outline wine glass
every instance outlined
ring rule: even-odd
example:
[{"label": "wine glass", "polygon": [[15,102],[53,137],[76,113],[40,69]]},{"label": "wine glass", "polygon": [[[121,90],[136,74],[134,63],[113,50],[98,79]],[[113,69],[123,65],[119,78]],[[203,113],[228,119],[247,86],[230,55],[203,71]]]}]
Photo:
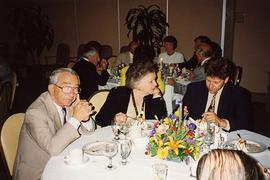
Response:
[{"label": "wine glass", "polygon": [[118,147],[117,143],[111,142],[109,144],[108,142],[105,146],[105,156],[109,158],[109,164],[107,165],[107,169],[110,170],[115,168],[115,166],[113,166],[112,162],[112,158],[116,155],[118,151]]},{"label": "wine glass", "polygon": [[121,163],[122,165],[126,165],[127,163],[127,159],[129,156],[131,152],[132,147],[132,143],[130,139],[124,139],[126,140],[121,140],[120,143],[120,152],[122,159],[121,158]]},{"label": "wine glass", "polygon": [[214,143],[215,139],[215,127],[214,123],[208,122],[207,123],[207,131],[205,135],[204,140],[205,143],[208,147],[209,152],[210,150],[210,146]]},{"label": "wine glass", "polygon": [[120,131],[125,137],[126,140],[127,138],[126,137],[130,130],[130,124],[126,122],[127,123],[121,123],[120,126]]},{"label": "wine glass", "polygon": [[121,138],[119,136],[120,130],[120,126],[117,124],[115,123],[111,125],[112,131],[114,135],[114,138],[113,139],[117,141]]}]

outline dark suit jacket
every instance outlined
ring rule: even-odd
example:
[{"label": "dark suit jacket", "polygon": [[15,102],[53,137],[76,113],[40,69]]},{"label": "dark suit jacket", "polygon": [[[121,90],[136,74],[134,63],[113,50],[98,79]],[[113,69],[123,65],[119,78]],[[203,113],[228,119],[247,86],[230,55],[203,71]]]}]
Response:
[{"label": "dark suit jacket", "polygon": [[[250,99],[250,95],[248,91],[240,87],[234,85],[230,83],[226,83],[224,87],[220,99],[218,106],[217,117],[227,119],[230,123],[230,130],[245,129],[251,129],[251,113],[250,109],[251,105]],[[206,82],[204,81],[196,82],[188,85],[186,93],[183,100],[183,105],[187,107],[189,112],[189,116],[195,119],[200,119],[205,110],[206,105],[208,96],[208,90],[206,86]]]},{"label": "dark suit jacket", "polygon": [[[98,125],[102,126],[106,126],[111,124],[115,115],[116,114],[120,112],[125,113],[127,112],[127,110],[130,98],[131,93],[131,89],[126,87],[127,86],[120,86],[110,90],[110,92],[104,104],[99,112],[96,116],[96,120]],[[156,115],[157,115],[159,119],[167,115],[167,112],[165,103],[162,97],[160,98],[152,98],[152,94],[144,98],[145,102],[145,113],[146,119],[154,119],[155,114]]]},{"label": "dark suit jacket", "polygon": [[82,90],[80,94],[80,98],[83,99],[88,99],[94,92],[98,90],[98,85],[105,85],[110,75],[109,74],[106,70],[103,70],[101,74],[98,74],[96,70],[96,66],[92,63],[82,58],[71,68],[76,71],[80,78],[81,86]]}]

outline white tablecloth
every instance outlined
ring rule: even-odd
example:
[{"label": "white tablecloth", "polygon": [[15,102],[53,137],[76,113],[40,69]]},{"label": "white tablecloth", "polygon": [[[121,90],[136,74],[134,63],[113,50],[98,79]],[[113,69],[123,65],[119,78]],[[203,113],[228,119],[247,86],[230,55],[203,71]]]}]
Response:
[{"label": "white tablecloth", "polygon": [[[189,176],[189,167],[183,163],[179,163],[159,160],[155,157],[151,157],[144,154],[145,150],[145,146],[147,143],[147,138],[142,138],[134,140],[135,146],[134,144],[132,152],[128,160],[128,164],[125,166],[120,165],[120,155],[118,154],[113,160],[113,164],[117,166],[114,170],[110,171],[105,168],[108,163],[108,159],[106,157],[98,156],[90,156],[90,161],[85,164],[76,166],[66,165],[64,162],[64,156],[67,155],[68,151],[75,148],[82,148],[86,143],[107,140],[105,141],[111,140],[112,136],[111,127],[106,127],[97,130],[94,134],[86,136],[87,135],[82,136],[64,150],[59,156],[51,157],[44,170],[42,177],[43,180],[75,180],[94,179],[110,180],[115,179],[120,180],[125,179],[134,180],[149,180],[153,179],[152,165],[157,162],[161,162],[168,165],[168,180],[191,179],[195,179]],[[237,133],[239,133],[243,138],[263,143],[268,146],[270,146],[270,138],[268,138],[259,134],[244,130],[233,132],[228,135],[228,140],[234,139],[238,139]],[[264,166],[270,167],[270,151],[266,150],[266,151],[251,155],[260,161]]]}]

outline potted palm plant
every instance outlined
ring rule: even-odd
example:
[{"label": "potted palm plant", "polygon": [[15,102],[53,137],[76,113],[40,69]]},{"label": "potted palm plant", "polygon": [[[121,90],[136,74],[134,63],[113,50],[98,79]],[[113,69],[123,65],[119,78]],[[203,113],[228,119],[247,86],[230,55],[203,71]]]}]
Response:
[{"label": "potted palm plant", "polygon": [[151,5],[147,7],[143,6],[144,5],[139,5],[138,8],[133,8],[129,10],[125,20],[125,24],[128,30],[127,36],[130,37],[131,33],[133,39],[135,38],[139,40],[141,45],[148,46],[152,47],[155,51],[156,55],[160,54],[160,49],[162,45],[162,41],[166,32],[166,27],[170,26],[169,25],[166,21],[166,15],[161,11],[159,6],[157,5]]},{"label": "potted palm plant", "polygon": [[40,63],[39,58],[44,49],[46,48],[49,50],[52,46],[54,38],[54,32],[53,27],[49,21],[48,15],[43,14],[40,6],[36,4],[28,4],[22,3],[24,4],[18,4],[10,8],[9,19],[11,30],[15,36],[18,40],[21,49],[25,49],[32,58],[34,62]]}]

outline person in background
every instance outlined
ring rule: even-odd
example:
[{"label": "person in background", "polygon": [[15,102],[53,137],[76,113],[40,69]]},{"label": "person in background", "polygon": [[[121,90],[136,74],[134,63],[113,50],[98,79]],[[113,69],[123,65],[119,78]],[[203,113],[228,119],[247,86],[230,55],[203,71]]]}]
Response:
[{"label": "person in background", "polygon": [[177,65],[175,64],[183,63],[185,62],[184,57],[182,53],[178,52],[175,51],[177,47],[177,39],[173,36],[166,36],[163,40],[163,45],[165,49],[165,52],[161,53],[159,56],[159,63],[169,64],[175,67]]},{"label": "person in background", "polygon": [[80,97],[83,99],[88,99],[94,92],[98,90],[98,85],[104,85],[106,84],[108,80],[110,75],[107,71],[107,67],[108,63],[105,59],[100,60],[98,51],[92,47],[86,45],[84,50],[83,57],[79,59],[79,61],[71,68],[76,71],[80,78],[82,91],[81,90]]},{"label": "person in background", "polygon": [[[186,92],[183,99],[183,106],[186,106],[185,109],[189,116],[196,120],[201,118],[205,121],[209,121],[214,123],[225,130],[230,131],[242,129],[251,129],[251,113],[250,106],[251,108],[250,94],[247,90],[241,87],[236,86],[229,82],[229,77],[233,69],[230,64],[228,60],[224,59],[212,59],[214,60],[209,60],[205,67],[206,80],[198,82],[190,83],[187,88]],[[211,105],[211,111],[209,110]]]},{"label": "person in background", "polygon": [[210,44],[211,47],[213,51],[213,53],[212,57],[215,58],[222,58],[222,50],[220,46],[217,42],[212,41]]},{"label": "person in background", "polygon": [[261,167],[258,164],[256,160],[242,151],[233,150],[219,149],[215,149],[204,155],[200,159],[196,170],[196,174],[197,180],[264,180],[264,174]]},{"label": "person in background", "polygon": [[[148,60],[152,62],[154,61],[155,57],[155,52],[153,48],[146,46],[140,46],[135,50],[133,59],[134,63],[139,61],[142,60]],[[164,92],[165,86],[161,76],[161,72],[159,69],[156,74],[157,75],[157,79],[156,79],[158,87],[163,94]],[[121,69],[121,75],[120,82],[120,86],[122,86],[126,85],[126,73],[129,67],[130,66],[125,66],[125,67]]]},{"label": "person in background", "polygon": [[180,65],[182,67],[184,67],[190,70],[192,70],[196,67],[198,63],[196,55],[196,52],[200,45],[206,44],[210,44],[211,42],[210,38],[206,36],[201,36],[203,35],[196,37],[194,40],[194,52],[192,57],[186,62]]},{"label": "person in background", "polygon": [[139,41],[136,39],[135,39],[129,43],[128,47],[129,51],[120,53],[117,57],[115,65],[116,66],[123,63],[123,64],[128,65],[132,63],[133,63],[133,59],[134,53],[136,48],[139,47]]},{"label": "person in background", "polygon": [[159,118],[166,116],[166,106],[159,89],[157,87],[156,78],[156,74],[158,67],[149,60],[145,59],[134,63],[128,68],[126,75],[126,86],[121,86],[111,89],[107,98],[104,104],[101,109],[96,116],[96,120],[97,124],[101,126],[105,126],[109,125],[113,122],[126,122],[128,118],[132,118],[155,119],[155,115]]},{"label": "person in background", "polygon": [[195,82],[205,80],[205,76],[204,69],[205,71],[205,66],[210,59],[211,59],[213,55],[213,51],[211,45],[212,44],[208,44],[204,43],[199,46],[196,52],[196,56],[198,64],[197,65],[193,71],[192,74],[192,82]]},{"label": "person in background", "polygon": [[80,87],[80,81],[76,72],[68,68],[61,68],[52,72],[49,79],[48,91],[41,94],[28,108],[25,114],[25,118],[20,133],[17,154],[14,164],[13,175],[13,180],[36,180],[41,178],[41,175],[46,164],[50,157],[59,154],[71,143],[75,140],[80,137],[78,130],[80,127],[82,121],[87,121],[92,113],[94,113],[93,107],[86,101],[79,98]]}]

